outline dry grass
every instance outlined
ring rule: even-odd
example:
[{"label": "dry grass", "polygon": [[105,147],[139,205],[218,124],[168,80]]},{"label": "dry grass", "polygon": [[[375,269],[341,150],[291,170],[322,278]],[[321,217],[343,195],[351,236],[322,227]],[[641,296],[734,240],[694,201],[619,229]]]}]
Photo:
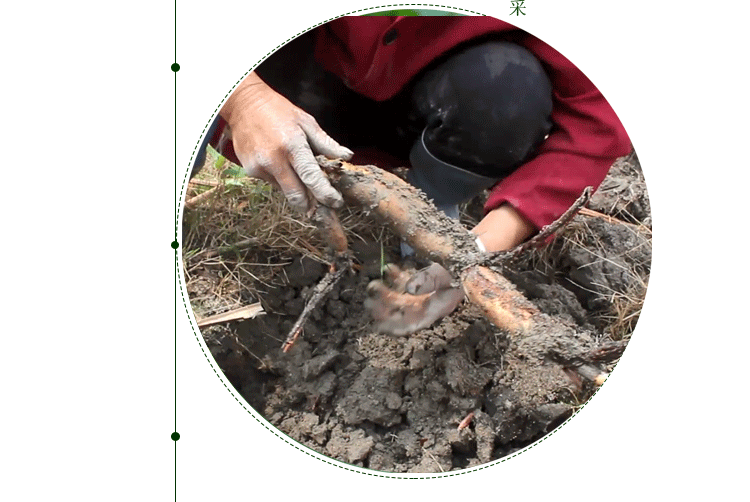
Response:
[{"label": "dry grass", "polygon": [[[614,250],[612,242],[605,242],[600,230],[592,227],[596,216],[578,215],[558,233],[554,241],[548,246],[534,250],[525,258],[524,266],[534,269],[548,276],[566,274],[565,270],[571,266],[567,258],[574,252],[584,251],[591,261],[583,266],[596,266],[606,261],[610,270],[615,270],[628,279],[624,285],[621,279],[613,278],[612,283],[597,283],[588,288],[579,284],[575,284],[609,304],[609,309],[599,313],[599,319],[604,327],[605,339],[628,341],[636,325],[644,302],[650,271],[652,237],[650,213],[644,219],[647,223],[642,223],[623,209],[632,203],[624,197],[631,196],[647,200],[647,193],[622,190],[622,199],[616,198],[608,215],[613,218],[599,218],[602,222],[619,228],[629,234],[635,246]],[[631,155],[618,160],[620,169],[627,169],[637,177],[640,170],[636,155]],[[628,222],[621,219],[626,215]]]},{"label": "dry grass", "polygon": [[629,340],[632,334],[638,320],[644,303],[648,281],[648,275],[644,277],[636,276],[636,280],[632,284],[630,288],[625,293],[613,292],[611,299],[611,309],[605,317],[608,319],[608,332],[611,339],[616,340]]},{"label": "dry grass", "polygon": [[[284,281],[284,267],[301,255],[327,264],[326,244],[314,225],[304,216],[292,210],[281,193],[265,182],[237,175],[241,168],[225,160],[209,148],[205,165],[190,184],[187,200],[214,190],[196,204],[185,207],[183,223],[183,255],[185,279],[193,309],[199,317],[220,313],[259,300],[266,291],[280,287]],[[392,237],[383,226],[374,224],[372,219],[360,211],[344,207],[339,215],[350,242],[357,240],[376,240],[393,246]]]}]

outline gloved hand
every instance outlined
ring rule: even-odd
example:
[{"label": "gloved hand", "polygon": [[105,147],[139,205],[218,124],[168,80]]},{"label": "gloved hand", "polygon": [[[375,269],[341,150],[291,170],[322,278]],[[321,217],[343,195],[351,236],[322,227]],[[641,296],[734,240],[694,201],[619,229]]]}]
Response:
[{"label": "gloved hand", "polygon": [[255,73],[251,73],[238,87],[222,108],[221,114],[230,126],[234,150],[243,167],[248,175],[268,181],[282,190],[291,206],[298,211],[307,211],[313,207],[311,197],[330,207],[341,207],[343,200],[341,196],[332,186],[315,159],[314,154],[322,154],[330,158],[350,159],[353,154],[350,150],[340,145],[324,132],[313,117],[294,105],[263,82]]},{"label": "gloved hand", "polygon": [[406,335],[427,327],[454,311],[464,298],[464,292],[460,286],[453,284],[453,279],[449,272],[437,263],[433,263],[428,267],[417,272],[403,271],[395,265],[391,264],[386,267],[386,279],[390,286],[381,280],[372,281],[368,286],[368,295],[365,306],[374,320],[377,331],[394,335]]}]

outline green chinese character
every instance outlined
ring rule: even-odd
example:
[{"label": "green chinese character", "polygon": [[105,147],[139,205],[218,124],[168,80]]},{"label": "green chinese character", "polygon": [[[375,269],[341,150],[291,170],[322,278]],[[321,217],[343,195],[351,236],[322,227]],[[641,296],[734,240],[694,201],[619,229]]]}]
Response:
[{"label": "green chinese character", "polygon": [[523,11],[525,8],[524,4],[524,0],[512,0],[511,2],[512,6],[512,10],[511,15],[515,14],[516,16],[523,15],[527,15]]}]

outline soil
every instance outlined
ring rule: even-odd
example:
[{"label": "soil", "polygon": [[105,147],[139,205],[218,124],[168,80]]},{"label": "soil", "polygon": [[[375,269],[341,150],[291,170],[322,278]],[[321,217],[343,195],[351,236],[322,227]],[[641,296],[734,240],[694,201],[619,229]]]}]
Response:
[{"label": "soil", "polygon": [[[616,164],[588,207],[616,216],[629,224],[597,217],[577,216],[565,230],[566,239],[558,237],[545,251],[532,253],[502,273],[549,318],[556,330],[553,334],[542,326],[523,340],[515,340],[483,318],[475,306],[465,303],[436,325],[410,336],[396,337],[375,333],[363,307],[368,283],[380,277],[381,242],[350,241],[357,269],[343,278],[313,312],[301,336],[287,354],[280,347],[303,308],[307,297],[327,271],[326,265],[307,256],[296,256],[271,285],[253,285],[266,313],[253,319],[203,329],[204,338],[219,367],[246,401],[280,431],[317,452],[350,464],[385,472],[437,473],[472,467],[506,456],[544,436],[565,421],[592,393],[594,386],[575,372],[576,360],[549,362],[564,344],[567,354],[591,354],[613,342],[626,343],[634,327],[650,269],[650,216],[645,186],[635,155]],[[600,370],[613,369],[618,354],[598,362]],[[398,261],[398,246],[386,248],[386,260]],[[250,253],[243,259],[250,264],[259,260]],[[482,205],[476,200],[468,209]]]}]

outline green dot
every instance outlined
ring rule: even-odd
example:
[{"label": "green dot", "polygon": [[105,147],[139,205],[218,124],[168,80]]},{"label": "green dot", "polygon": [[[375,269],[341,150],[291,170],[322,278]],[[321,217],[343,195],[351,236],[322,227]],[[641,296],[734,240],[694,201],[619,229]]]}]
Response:
[{"label": "green dot", "polygon": [[171,243],[171,248],[176,250],[179,246],[178,240],[177,242],[176,240]]},{"label": "green dot", "polygon": [[180,434],[177,432],[173,432],[171,435],[171,439],[174,441],[178,441],[180,438]]},{"label": "green dot", "polygon": [[173,63],[171,66],[172,71],[175,72],[176,72],[180,70],[180,65],[176,63]]}]

